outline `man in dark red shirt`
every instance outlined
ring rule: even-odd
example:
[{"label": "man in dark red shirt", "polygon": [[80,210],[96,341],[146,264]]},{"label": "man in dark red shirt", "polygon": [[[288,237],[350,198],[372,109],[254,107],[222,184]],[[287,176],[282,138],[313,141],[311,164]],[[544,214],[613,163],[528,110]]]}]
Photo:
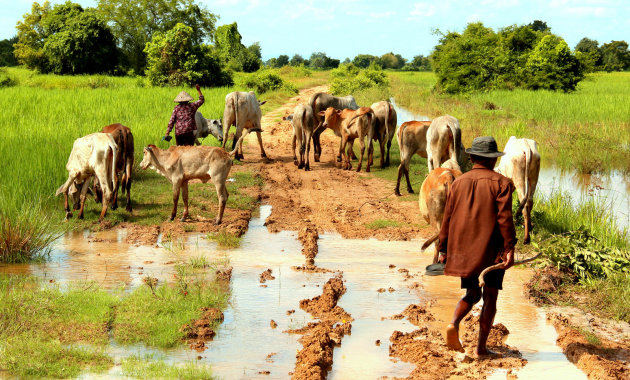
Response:
[{"label": "man in dark red shirt", "polygon": [[204,96],[200,90],[200,86],[198,84],[194,86],[197,90],[199,97],[198,101],[191,103],[189,102],[194,99],[185,91],[180,92],[174,100],[175,102],[179,103],[174,109],[168,125],[168,128],[164,139],[170,140],[169,135],[175,124],[175,129],[176,145],[194,145],[195,138],[194,131],[196,129],[195,118],[195,114],[197,110],[204,102]]},{"label": "man in dark red shirt", "polygon": [[[514,257],[514,247],[517,242],[512,214],[512,193],[515,187],[510,180],[502,175],[493,171],[497,158],[505,154],[498,151],[494,137],[479,137],[474,139],[472,147],[466,150],[474,164],[472,169],[455,180],[447,199],[439,239],[440,262],[446,262],[444,274],[461,277],[461,287],[466,289],[466,294],[457,304],[452,322],[447,328],[446,335],[449,348],[462,352],[464,351],[459,338],[459,324],[477,302],[483,297],[483,305],[481,313],[479,338],[476,350],[477,356],[492,354],[486,347],[487,339],[495,317],[498,292],[502,287],[503,277],[506,269],[513,265]],[[479,286],[478,277],[482,270],[503,260],[505,268],[489,272],[484,278],[486,283],[482,290]]]}]

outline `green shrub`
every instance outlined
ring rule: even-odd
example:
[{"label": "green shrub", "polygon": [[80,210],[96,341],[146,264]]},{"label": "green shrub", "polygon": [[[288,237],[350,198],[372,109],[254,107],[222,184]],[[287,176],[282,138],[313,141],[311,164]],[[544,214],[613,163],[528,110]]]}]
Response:
[{"label": "green shrub", "polygon": [[240,85],[252,90],[258,94],[262,94],[269,91],[282,89],[286,89],[290,92],[294,93],[298,92],[297,88],[292,84],[283,80],[279,75],[270,70],[260,70],[254,74],[245,77],[240,84]]},{"label": "green shrub", "polygon": [[331,75],[332,79],[330,87],[331,92],[336,95],[345,95],[375,87],[386,87],[389,83],[387,76],[378,65],[374,64],[370,65],[367,69],[360,69],[352,63],[339,65],[339,68],[332,70]]},{"label": "green shrub", "polygon": [[9,87],[17,85],[17,80],[8,74],[5,69],[0,69],[0,88],[3,87]]}]

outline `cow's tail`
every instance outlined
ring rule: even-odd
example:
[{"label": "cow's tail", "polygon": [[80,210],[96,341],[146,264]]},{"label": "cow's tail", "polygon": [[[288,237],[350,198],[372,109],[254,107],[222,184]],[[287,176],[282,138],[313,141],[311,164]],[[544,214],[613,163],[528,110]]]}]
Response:
[{"label": "cow's tail", "polygon": [[429,246],[437,240],[438,240],[439,236],[439,230],[438,233],[437,233],[426,240],[421,247],[422,252],[423,251],[426,250]]},{"label": "cow's tail", "polygon": [[389,122],[391,109],[391,105],[388,101],[387,104],[385,115],[385,132],[386,132],[384,141],[387,142],[389,139]]},{"label": "cow's tail", "polygon": [[452,127],[449,122],[446,127],[450,130],[450,133],[453,137],[452,145],[449,141],[449,158],[454,159],[459,165],[459,156],[461,144],[461,129]]},{"label": "cow's tail", "polygon": [[306,140],[306,133],[305,128],[307,120],[306,119],[307,114],[306,109],[302,109],[302,114],[300,118],[301,119],[301,123],[302,129],[301,127],[302,139],[302,144],[300,148],[300,152],[303,153],[305,152],[307,143]]},{"label": "cow's tail", "polygon": [[[111,172],[110,171],[111,178],[108,178],[108,183],[110,190],[110,196],[114,189],[114,178],[116,177],[117,149],[118,151],[116,144],[111,139],[108,144],[109,144],[109,147],[112,151]],[[108,163],[109,165],[109,159],[108,161],[107,159]]]},{"label": "cow's tail", "polygon": [[398,140],[400,148],[400,152],[401,154],[402,155],[404,143],[403,145],[403,139],[404,131],[409,124],[404,123],[399,127],[398,134]]},{"label": "cow's tail", "polygon": [[528,146],[524,153],[525,159],[525,165],[524,178],[523,178],[525,185],[525,195],[523,199],[520,203],[516,212],[516,216],[517,215],[522,212],[523,209],[531,197],[530,193],[528,177],[530,162],[531,164],[531,157],[532,153],[530,148]]},{"label": "cow's tail", "polygon": [[127,162],[127,157],[129,156],[130,152],[127,151],[128,143],[128,133],[124,130],[121,131],[122,135],[122,139],[123,143],[121,152],[118,153],[123,156],[122,157],[122,168],[121,168],[123,172],[122,177],[123,180],[121,184],[123,193],[124,194],[126,190],[125,191],[128,179],[126,175],[125,176],[126,170]]}]

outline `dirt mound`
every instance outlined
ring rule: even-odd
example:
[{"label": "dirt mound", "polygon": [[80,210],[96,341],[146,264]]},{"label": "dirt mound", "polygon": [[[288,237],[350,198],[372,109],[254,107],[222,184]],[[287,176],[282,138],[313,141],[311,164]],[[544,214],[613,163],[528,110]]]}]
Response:
[{"label": "dirt mound", "polygon": [[229,284],[229,283],[231,279],[233,267],[228,267],[227,268],[221,269],[216,271],[215,274],[216,281],[224,283]]},{"label": "dirt mound", "polygon": [[136,245],[153,246],[157,244],[158,239],[160,231],[160,226],[146,226],[138,225],[130,223],[124,223],[119,226],[127,230],[127,235],[125,241],[127,244]]},{"label": "dirt mound", "polygon": [[272,275],[272,271],[271,269],[267,269],[260,274],[260,283],[264,283],[269,280],[273,280],[276,278]]},{"label": "dirt mound", "polygon": [[289,330],[284,332],[303,334],[299,341],[303,347],[296,355],[296,365],[291,379],[325,379],[328,371],[332,365],[334,346],[340,344],[344,335],[350,333],[352,317],[337,305],[338,300],[346,291],[340,274],[328,280],[323,287],[322,295],[313,298],[300,301],[300,307],[321,321],[311,322],[302,328]]},{"label": "dirt mound", "polygon": [[426,308],[416,304],[411,304],[401,313],[393,316],[390,319],[398,320],[406,317],[411,323],[417,326],[425,326],[427,323],[435,320],[434,316],[429,312],[428,312]]},{"label": "dirt mound", "polygon": [[314,259],[318,252],[318,248],[317,241],[319,237],[318,232],[316,228],[312,223],[308,223],[305,227],[300,230],[298,235],[298,239],[302,244],[302,254],[305,256],[307,265],[314,265]]},{"label": "dirt mound", "polygon": [[403,333],[399,331],[394,331],[390,338],[389,354],[406,362],[412,363],[416,365],[414,371],[410,374],[409,379],[443,379],[448,377],[451,372],[456,368],[455,354],[447,349],[442,337],[440,334],[434,331],[429,331],[427,326],[409,333]]},{"label": "dirt mound", "polygon": [[205,350],[205,343],[213,338],[216,334],[213,327],[214,325],[222,323],[224,319],[223,313],[218,308],[202,308],[201,311],[202,316],[198,319],[193,321],[189,324],[183,325],[180,330],[185,333],[185,336],[191,348],[196,350],[199,352]]},{"label": "dirt mound", "polygon": [[586,373],[589,379],[607,380],[628,378],[630,371],[630,345],[619,342],[614,342],[604,338],[592,335],[591,339],[587,339],[581,331],[571,326],[567,318],[555,313],[548,313],[548,317],[554,325],[558,333],[557,342],[569,360]]},{"label": "dirt mound", "polygon": [[548,267],[541,270],[537,270],[527,284],[526,288],[529,296],[531,298],[536,302],[544,304],[546,303],[550,303],[549,294],[557,292],[561,284],[571,280],[569,275],[560,271],[554,267]]}]

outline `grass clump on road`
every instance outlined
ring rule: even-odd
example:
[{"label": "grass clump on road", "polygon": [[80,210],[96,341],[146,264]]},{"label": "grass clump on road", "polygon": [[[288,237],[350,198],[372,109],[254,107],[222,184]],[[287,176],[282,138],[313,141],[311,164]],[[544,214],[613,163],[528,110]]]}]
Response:
[{"label": "grass clump on road", "polygon": [[379,229],[391,227],[400,227],[404,225],[405,224],[394,220],[382,219],[378,219],[371,222],[365,224],[366,228],[373,229]]},{"label": "grass clump on road", "polygon": [[116,309],[116,317],[113,323],[114,337],[117,341],[123,344],[143,343],[151,347],[168,348],[176,346],[182,343],[187,334],[181,328],[200,316],[202,308],[211,307],[221,309],[225,308],[229,295],[224,286],[214,281],[209,281],[203,273],[193,271],[191,266],[186,264],[177,265],[176,283],[157,284],[157,279],[145,279],[146,285],[138,288],[121,300]]},{"label": "grass clump on road", "polygon": [[239,246],[241,242],[241,238],[224,230],[220,230],[219,232],[214,233],[210,233],[207,235],[207,239],[213,241],[217,242],[218,245],[223,248],[235,248]]}]

